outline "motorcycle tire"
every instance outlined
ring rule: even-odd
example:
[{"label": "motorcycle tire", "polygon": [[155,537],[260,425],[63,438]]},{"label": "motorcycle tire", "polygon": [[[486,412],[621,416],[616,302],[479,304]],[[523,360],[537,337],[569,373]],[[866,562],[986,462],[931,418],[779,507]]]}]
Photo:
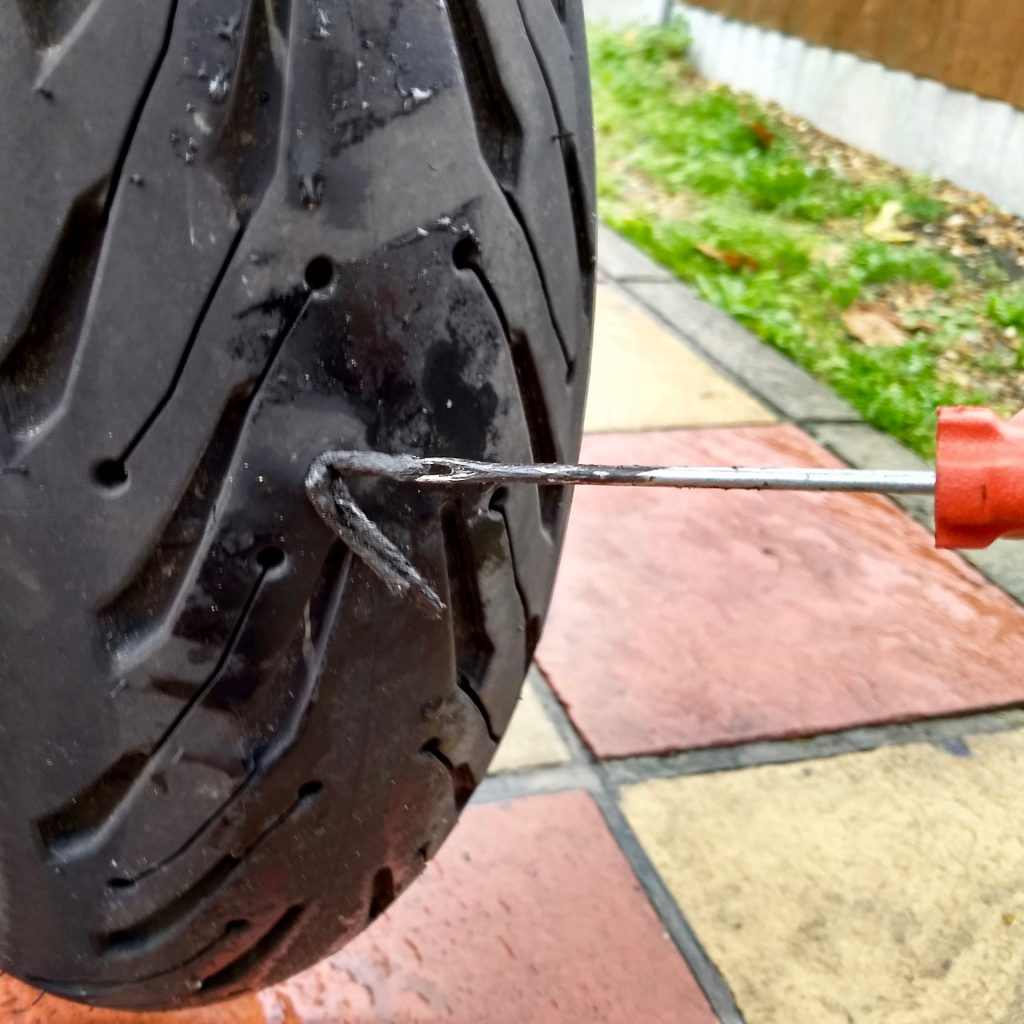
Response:
[{"label": "motorcycle tire", "polygon": [[0,672],[0,967],[43,990],[86,1003],[132,1009],[185,1007],[223,999],[283,980],[335,950],[376,918],[432,858],[484,774],[513,711],[547,611],[570,500],[562,489],[480,487],[447,494],[366,478],[350,483],[359,506],[437,590],[447,609],[439,618],[393,593],[320,521],[303,487],[309,465],[328,448],[523,462],[572,461],[578,456],[591,340],[595,241],[592,131],[582,0],[13,0],[0,6]]}]

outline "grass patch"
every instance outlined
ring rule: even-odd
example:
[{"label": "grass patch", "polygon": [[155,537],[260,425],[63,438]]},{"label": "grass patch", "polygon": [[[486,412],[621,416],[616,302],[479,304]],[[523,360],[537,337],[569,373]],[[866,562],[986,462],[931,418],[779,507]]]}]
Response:
[{"label": "grass patch", "polygon": [[[935,407],[946,404],[990,404],[1009,414],[1024,405],[1024,359],[1018,335],[1024,333],[1024,288],[1016,284],[1024,264],[1024,234],[1019,221],[948,185],[915,177],[826,137],[778,109],[701,80],[688,61],[689,36],[681,19],[669,27],[618,31],[596,27],[591,40],[599,162],[599,193],[602,218],[723,309],[834,388],[868,420],[927,457],[933,455]],[[843,315],[864,308],[881,313],[897,326],[897,343],[877,344],[848,324]]]}]

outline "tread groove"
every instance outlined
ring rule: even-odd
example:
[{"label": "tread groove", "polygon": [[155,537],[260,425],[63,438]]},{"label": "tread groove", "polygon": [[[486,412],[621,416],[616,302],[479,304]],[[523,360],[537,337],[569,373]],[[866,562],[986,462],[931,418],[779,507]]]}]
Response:
[{"label": "tread groove", "polygon": [[0,395],[5,426],[12,437],[25,441],[43,425],[60,406],[81,336],[81,329],[95,284],[104,238],[101,221],[102,199],[108,188],[107,178],[82,193],[72,204],[36,295],[27,327],[14,342],[0,368]]},{"label": "tread groove", "polygon": [[264,147],[279,146],[284,118],[284,81],[273,52],[273,33],[279,31],[279,24],[289,27],[291,0],[251,0],[239,50],[228,110],[211,153],[210,162],[228,194],[233,197],[238,215],[244,220],[265,196],[276,169],[272,161],[253,158],[253,140],[262,140]]},{"label": "tread groove", "polygon": [[[36,822],[40,837],[51,854],[64,860],[74,859],[94,851],[102,842],[106,832],[123,816],[124,810],[156,767],[157,761],[177,732],[212,689],[235,647],[263,582],[265,571],[253,585],[218,661],[205,681],[185,704],[153,746],[140,758],[135,758],[126,766],[121,758],[122,772],[113,774],[110,768],[57,811]],[[87,820],[79,820],[79,807],[100,807],[104,812],[101,817],[89,816]],[[109,792],[111,784],[117,786],[113,796]]]},{"label": "tread groove", "polygon": [[[573,218],[579,265],[586,278],[594,274],[596,255],[591,221],[586,211],[585,191],[578,153],[572,133],[568,131],[557,94],[542,49],[538,44],[529,19],[523,8],[523,0],[517,0],[521,19],[549,98],[552,112],[558,127],[557,139],[563,159]],[[565,23],[565,12],[563,4],[560,20]],[[559,12],[557,5],[555,11],[557,16]]]},{"label": "tread groove", "polygon": [[521,126],[502,83],[499,67],[487,43],[486,27],[474,4],[468,0],[448,0],[448,9],[454,37],[474,118],[474,124],[481,154],[503,191],[513,187],[518,178],[522,154],[523,136]]},{"label": "tread groove", "polygon": [[449,576],[449,599],[452,610],[451,620],[456,667],[457,685],[473,704],[483,720],[489,738],[497,744],[501,738],[496,735],[490,713],[484,704],[479,691],[495,652],[494,645],[487,632],[484,610],[477,583],[474,562],[462,508],[448,503],[442,510],[442,529]]},{"label": "tread groove", "polygon": [[465,808],[477,787],[478,783],[469,764],[465,763],[455,765],[443,751],[439,740],[435,739],[428,742],[423,748],[423,753],[432,757],[443,766],[451,781],[453,795],[456,811],[460,812]]},{"label": "tread groove", "polygon": [[301,793],[287,809],[277,817],[239,854],[230,853],[221,858],[197,881],[167,904],[132,926],[109,933],[94,936],[95,946],[107,953],[130,956],[147,953],[160,946],[181,929],[206,905],[212,900],[258,850],[276,833],[319,799],[320,790],[313,792]]},{"label": "tread groove", "polygon": [[171,380],[164,392],[141,426],[118,457],[118,461],[126,463],[165,408],[171,401],[185,371],[188,360],[194,348],[211,307],[232,264],[244,235],[244,228],[240,227],[236,232],[223,262],[208,292],[187,340]]},{"label": "tread groove", "polygon": [[170,49],[177,12],[180,0],[170,0],[164,33],[160,48],[135,107],[117,156],[112,174],[100,223],[106,229],[115,199],[123,178],[124,168],[134,139],[142,119],[144,111],[168,54]]},{"label": "tread groove", "polygon": [[189,889],[139,924],[110,934],[99,939],[98,944],[104,952],[120,955],[139,953],[152,946],[157,945],[165,935],[190,917],[201,904],[220,889],[241,863],[240,859],[229,855],[221,859]]},{"label": "tread groove", "polygon": [[[271,769],[295,743],[310,709],[316,701],[333,625],[337,621],[344,599],[354,559],[352,552],[339,543],[332,548],[322,568],[304,617],[303,628],[313,648],[312,656],[308,660],[301,688],[298,688],[289,713],[276,729],[273,738],[254,759],[257,773],[264,773]],[[322,605],[318,608],[314,608],[314,602]]]},{"label": "tread groove", "polygon": [[163,628],[191,562],[207,537],[222,484],[233,458],[249,407],[249,400],[244,394],[237,394],[229,400],[183,495],[149,557],[133,580],[98,613],[107,649],[119,660],[124,659],[129,650]]},{"label": "tread groove", "polygon": [[372,884],[370,902],[367,915],[368,923],[374,922],[390,907],[397,897],[393,871],[388,866],[376,871]]},{"label": "tread groove", "polygon": [[234,984],[246,977],[272,958],[274,954],[296,927],[305,908],[301,904],[289,908],[263,935],[250,949],[213,974],[203,979],[201,989],[205,993],[210,993]]},{"label": "tread groove", "polygon": [[[503,503],[492,500],[490,505],[491,509],[500,515],[511,555],[511,567],[516,589],[522,608],[524,619],[528,625],[539,620],[532,614],[527,594],[521,575],[520,564],[516,557],[514,536],[509,524],[507,511]],[[528,636],[524,656],[524,678],[529,671],[537,641]],[[536,639],[539,640],[539,631]]]},{"label": "tread groove", "polygon": [[87,788],[71,800],[67,805],[36,823],[40,837],[46,847],[52,849],[75,834],[94,831],[113,811],[144,768],[148,758],[147,752],[136,750],[125,754]]},{"label": "tread groove", "polygon": [[[522,334],[512,330],[501,300],[474,253],[465,263],[466,269],[473,273],[487,297],[501,325],[511,358],[528,429],[533,460],[536,464],[551,464],[560,462],[555,436],[531,346]],[[542,521],[546,529],[552,530],[558,520],[565,488],[546,486],[538,488]]]},{"label": "tread groove", "polygon": [[459,688],[467,697],[476,709],[482,719],[489,739],[495,744],[499,744],[502,738],[496,731],[493,726],[492,716],[483,701],[478,691],[467,677],[459,677],[458,684]]},{"label": "tread groove", "polygon": [[[455,44],[472,110],[479,150],[528,246],[542,289],[552,325],[570,376],[574,370],[569,350],[555,314],[554,305],[539,251],[515,196],[523,147],[522,129],[502,84],[497,63],[489,45],[486,27],[472,3],[467,0],[449,0],[448,6]],[[500,133],[502,141],[496,152],[492,139]]]},{"label": "tread groove", "polygon": [[575,362],[571,355],[555,311],[554,303],[544,267],[537,244],[516,199],[513,194],[506,192],[505,199],[528,247],[539,280],[552,327],[558,341],[561,354],[566,367],[566,380],[571,381],[575,372]]},{"label": "tread groove", "polygon": [[561,141],[566,163],[568,188],[576,227],[577,247],[581,269],[584,279],[584,298],[588,305],[588,310],[592,306],[593,294],[596,283],[596,268],[597,264],[596,241],[592,221],[587,211],[587,193],[580,161],[579,151],[574,139],[566,138]]},{"label": "tread groove", "polygon": [[353,555],[349,548],[339,541],[332,546],[312,590],[307,606],[308,633],[310,641],[320,657],[324,656],[326,643],[329,638],[329,631],[337,619],[353,562]]},{"label": "tread groove", "polygon": [[[189,561],[218,526],[215,511],[252,407],[280,352],[309,304],[304,297],[300,306],[289,315],[273,342],[262,371],[256,381],[237,391],[226,407],[183,497],[149,558],[132,581],[100,613],[101,627],[104,631],[108,650],[121,660],[138,641],[140,633],[135,624],[138,620],[147,623],[146,636],[164,629],[166,615],[173,613],[175,598],[187,573]],[[156,421],[157,410],[148,422]]]},{"label": "tread groove", "polygon": [[314,647],[314,654],[308,664],[300,699],[296,700],[285,724],[278,727],[272,740],[254,760],[253,769],[217,810],[206,818],[179,847],[161,860],[135,875],[117,879],[119,886],[134,886],[165,870],[187,852],[221,821],[234,804],[244,797],[258,777],[264,777],[295,743],[315,701],[330,638],[330,628],[340,615],[353,561],[352,553],[342,544],[338,543],[331,550],[312,592],[307,620],[303,623],[304,635],[308,636]]},{"label": "tread groove", "polygon": [[[86,998],[99,998],[106,993],[115,992],[123,987],[123,982],[85,981],[75,981],[52,979],[29,975],[25,980],[34,987],[45,989],[48,994],[71,1000]],[[172,967],[139,978],[132,982],[133,985],[143,985],[171,978],[207,957],[216,950],[232,935],[248,929],[250,923],[235,921],[229,923],[222,932],[200,949]]]}]

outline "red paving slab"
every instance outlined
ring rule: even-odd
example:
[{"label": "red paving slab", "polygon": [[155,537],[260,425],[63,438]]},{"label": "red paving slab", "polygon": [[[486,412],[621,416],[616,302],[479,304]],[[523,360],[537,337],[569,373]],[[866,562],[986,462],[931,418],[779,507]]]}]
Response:
[{"label": "red paving slab", "polygon": [[[934,551],[931,537],[885,498],[865,496],[578,489],[551,619],[539,655],[540,664],[592,748],[602,757],[637,755],[836,730],[854,726],[996,706],[1024,699],[1024,611],[953,555]],[[583,459],[591,462],[665,464],[834,466],[840,464],[797,428],[782,426],[591,436],[584,443]]]},{"label": "red paving slab", "polygon": [[0,980],[0,1020],[16,1019],[21,1024],[392,1024],[448,1022],[472,1024],[711,1024],[715,1019],[697,985],[646,900],[594,803],[585,793],[569,793],[473,807],[425,876],[366,934],[336,956],[289,983],[254,998],[191,1013],[143,1016],[87,1010],[47,997],[33,1007],[35,992],[9,979]]}]

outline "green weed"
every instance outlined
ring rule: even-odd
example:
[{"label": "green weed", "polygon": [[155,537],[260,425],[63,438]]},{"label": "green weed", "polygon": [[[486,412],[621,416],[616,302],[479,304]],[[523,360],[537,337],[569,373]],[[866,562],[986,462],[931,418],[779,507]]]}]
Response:
[{"label": "green weed", "polygon": [[[830,385],[869,421],[927,456],[933,453],[934,409],[943,404],[983,402],[985,391],[940,371],[940,358],[987,308],[964,308],[968,270],[923,237],[919,244],[898,244],[866,236],[863,228],[889,202],[899,202],[905,220],[919,229],[944,217],[948,209],[932,183],[897,172],[861,181],[812,156],[798,135],[753,99],[699,81],[687,59],[689,36],[682,21],[670,28],[618,32],[597,28],[591,40],[599,156],[601,217],[681,278],[693,283],[701,294]],[[843,324],[843,311],[857,301],[878,301],[894,290],[917,288],[934,297],[931,305],[912,314],[905,344],[871,348],[849,336]],[[995,291],[988,297],[987,316],[996,324],[1024,330],[1024,292]],[[1005,355],[980,347],[970,366],[982,372],[1005,363]],[[970,271],[996,284],[994,263]]]}]

